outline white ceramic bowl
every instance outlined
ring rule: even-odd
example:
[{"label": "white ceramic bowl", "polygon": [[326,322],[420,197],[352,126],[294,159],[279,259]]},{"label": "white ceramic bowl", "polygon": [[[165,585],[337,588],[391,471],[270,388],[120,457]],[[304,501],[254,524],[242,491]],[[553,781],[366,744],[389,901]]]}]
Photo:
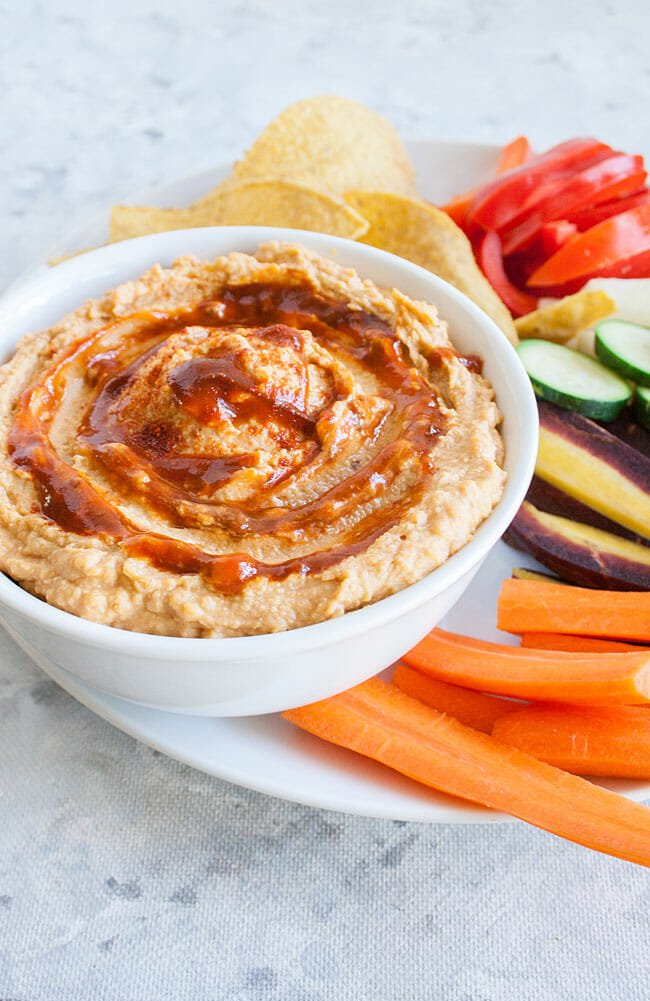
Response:
[{"label": "white ceramic bowl", "polygon": [[62,263],[0,299],[0,357],[8,357],[19,338],[27,331],[46,328],[87,299],[140,274],[157,261],[166,266],[187,252],[207,260],[234,250],[253,252],[261,242],[273,238],[301,243],[375,281],[380,286],[396,287],[410,296],[434,302],[448,323],[455,346],[463,353],[478,353],[484,360],[484,372],[492,382],[502,414],[508,478],[504,496],[467,545],[422,580],[385,599],[332,620],[281,633],[239,638],[170,638],[126,631],[88,621],[46,604],[0,573],[0,620],[24,650],[44,667],[61,667],[104,691],[150,706],[200,715],[233,716],[267,713],[311,702],[349,687],[381,671],[422,638],[455,603],[516,512],[532,476],[537,447],[537,410],[530,384],[515,352],[492,321],[461,293],[428,272],[404,260],[359,243],[313,233],[252,227],[202,228],[158,234],[105,247]]}]

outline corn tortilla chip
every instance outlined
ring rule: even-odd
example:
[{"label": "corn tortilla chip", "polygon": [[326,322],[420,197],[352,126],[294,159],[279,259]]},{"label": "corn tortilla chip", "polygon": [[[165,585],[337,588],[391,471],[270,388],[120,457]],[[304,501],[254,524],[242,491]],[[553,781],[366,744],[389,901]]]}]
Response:
[{"label": "corn tortilla chip", "polygon": [[514,321],[519,338],[538,338],[564,344],[583,330],[589,328],[616,310],[616,304],[603,290],[582,290],[577,293],[570,295],[523,316]]},{"label": "corn tortilla chip", "polygon": [[367,223],[353,208],[337,197],[293,182],[270,179],[244,182],[217,191],[188,208],[166,209],[143,207],[115,206],[112,211],[110,223],[110,242],[147,234],[185,228],[225,225],[251,225],[272,226],[302,229],[355,239],[367,230]]},{"label": "corn tortilla chip", "polygon": [[443,278],[469,297],[492,318],[514,345],[519,341],[511,315],[478,267],[469,241],[465,235],[445,213],[425,201],[382,192],[364,192],[359,190],[347,192],[346,199],[369,223],[369,230],[359,239],[363,242],[403,257]]},{"label": "corn tortilla chip", "polygon": [[414,171],[399,136],[390,123],[370,109],[345,98],[333,96],[321,96],[302,100],[288,107],[267,126],[241,161],[235,164],[232,177],[236,180],[265,177],[278,177],[329,190],[341,194],[350,189],[377,190],[414,195]]}]

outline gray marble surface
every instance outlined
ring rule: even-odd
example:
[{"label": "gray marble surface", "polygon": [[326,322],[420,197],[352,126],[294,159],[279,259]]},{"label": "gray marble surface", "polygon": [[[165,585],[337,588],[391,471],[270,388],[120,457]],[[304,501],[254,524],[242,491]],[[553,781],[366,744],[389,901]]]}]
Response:
[{"label": "gray marble surface", "polygon": [[[463,827],[379,821],[333,814],[265,797],[200,774],[136,743],[81,707],[38,671],[5,635],[0,638],[0,998],[16,1001],[207,1001],[374,999],[633,1001],[650,997],[650,878],[645,870],[588,852],[520,824]],[[73,226],[144,187],[228,160],[245,148],[273,114],[299,97],[332,91],[360,100],[388,116],[405,137],[439,136],[501,142],[525,130],[539,147],[576,134],[596,134],[628,150],[648,149],[650,7],[644,2],[480,2],[299,0],[178,3],[0,0],[0,288],[36,262]]]}]

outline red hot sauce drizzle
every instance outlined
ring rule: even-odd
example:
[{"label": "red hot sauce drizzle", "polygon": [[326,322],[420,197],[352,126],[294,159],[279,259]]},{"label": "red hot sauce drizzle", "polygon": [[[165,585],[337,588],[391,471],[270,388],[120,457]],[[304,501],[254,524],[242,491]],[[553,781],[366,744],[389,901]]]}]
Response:
[{"label": "red hot sauce drizzle", "polygon": [[[404,345],[381,318],[327,298],[300,284],[250,284],[226,288],[218,298],[192,307],[133,315],[128,334],[115,344],[115,322],[76,345],[20,398],[8,443],[14,464],[32,476],[42,514],[68,532],[108,537],[118,542],[127,554],[149,560],[157,568],[183,574],[201,574],[216,590],[233,595],[258,576],[277,581],[291,574],[316,574],[366,549],[398,522],[405,512],[421,495],[432,468],[431,453],[447,425],[436,393],[409,360]],[[212,494],[242,470],[256,466],[253,452],[221,456],[183,453],[178,427],[163,410],[154,420],[128,413],[129,396],[146,366],[178,331],[195,327],[211,332],[246,331],[247,338],[262,351],[282,349],[291,376],[279,384],[254,378],[243,357],[233,347],[183,360],[169,375],[168,386],[175,407],[203,426],[217,425],[225,417],[236,425],[252,421],[269,430],[281,446],[300,446],[301,464],[280,470],[247,501],[215,499]],[[317,458],[321,448],[315,426],[349,390],[334,377],[331,391],[315,415],[308,407],[309,379],[304,330],[341,362],[347,358],[370,372],[398,420],[399,433],[378,449],[364,465],[316,498],[294,507],[273,503],[272,488]],[[127,498],[149,507],[177,528],[213,525],[243,544],[258,536],[281,536],[299,545],[310,528],[333,529],[351,511],[357,517],[334,545],[271,565],[243,552],[213,553],[162,532],[143,531],[80,471],[59,457],[49,435],[72,366],[83,365],[93,397],[79,428],[79,448]],[[387,507],[370,503],[378,492],[386,493],[407,463],[415,464],[417,476],[400,498]],[[431,364],[441,364],[446,357],[445,348],[431,350]],[[458,357],[472,371],[480,370],[480,359]]]}]

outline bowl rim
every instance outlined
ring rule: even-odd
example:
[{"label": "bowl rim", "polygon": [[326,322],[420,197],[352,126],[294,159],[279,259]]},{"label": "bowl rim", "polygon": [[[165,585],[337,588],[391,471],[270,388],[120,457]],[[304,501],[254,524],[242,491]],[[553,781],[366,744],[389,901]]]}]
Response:
[{"label": "bowl rim", "polygon": [[[504,532],[524,497],[534,469],[537,448],[538,418],[534,394],[529,380],[513,346],[488,315],[452,285],[418,265],[382,250],[344,238],[300,230],[253,226],[224,226],[179,230],[143,236],[100,247],[64,261],[0,295],[0,321],[10,310],[24,309],[29,316],[30,301],[36,294],[56,296],[63,280],[85,275],[94,262],[102,264],[104,271],[119,268],[132,250],[153,253],[154,257],[138,273],[155,263],[156,248],[169,255],[168,245],[198,237],[206,239],[226,231],[233,241],[230,251],[219,251],[217,256],[238,250],[236,243],[257,244],[273,240],[302,244],[326,256],[332,250],[352,251],[363,259],[363,264],[351,265],[365,277],[372,277],[372,262],[393,268],[397,287],[401,273],[429,284],[433,302],[438,289],[465,312],[501,366],[507,367],[509,387],[519,400],[519,436],[525,436],[528,446],[516,470],[509,471],[503,496],[466,544],[424,577],[393,594],[333,618],[281,632],[231,637],[180,637],[133,631],[89,620],[54,606],[30,593],[0,571],[0,605],[20,613],[47,630],[102,649],[170,660],[185,654],[196,660],[228,660],[245,661],[303,651],[372,630],[379,622],[392,621],[438,594],[479,564]],[[171,252],[174,258],[196,253],[179,247]],[[119,284],[128,279],[112,279]]]}]

